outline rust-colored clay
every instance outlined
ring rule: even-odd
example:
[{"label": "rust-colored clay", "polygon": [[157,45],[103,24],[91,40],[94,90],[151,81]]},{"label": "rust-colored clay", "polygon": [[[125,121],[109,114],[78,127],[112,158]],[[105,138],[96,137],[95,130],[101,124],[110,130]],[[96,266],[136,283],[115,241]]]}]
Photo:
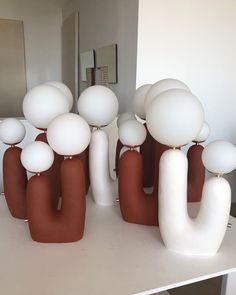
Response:
[{"label": "rust-colored clay", "polygon": [[85,180],[86,194],[88,193],[89,188],[90,184],[89,169],[89,147],[87,147],[82,153],[78,155],[78,156],[82,162],[84,167]]}]

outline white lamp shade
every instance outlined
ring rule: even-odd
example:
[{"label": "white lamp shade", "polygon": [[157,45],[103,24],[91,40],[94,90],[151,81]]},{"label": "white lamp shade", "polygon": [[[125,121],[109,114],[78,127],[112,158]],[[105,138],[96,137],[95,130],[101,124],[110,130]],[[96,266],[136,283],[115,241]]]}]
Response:
[{"label": "white lamp shade", "polygon": [[236,168],[236,150],[235,146],[231,143],[226,141],[220,140],[216,140],[207,145],[203,151],[202,155],[202,159],[203,163],[207,170],[215,174],[225,174],[229,173]]},{"label": "white lamp shade", "polygon": [[152,84],[145,84],[138,88],[135,92],[132,103],[133,105],[133,109],[134,113],[142,119],[144,119],[146,118],[145,101],[145,97],[150,88],[151,88]]},{"label": "white lamp shade", "polygon": [[0,137],[2,141],[6,144],[13,145],[21,142],[25,136],[26,131],[24,126],[23,123],[18,120],[14,118],[7,118],[2,121],[0,125]]},{"label": "white lamp shade", "polygon": [[119,106],[117,98],[113,91],[106,87],[100,85],[96,85],[86,88],[81,94],[78,101],[78,112],[90,125],[95,126],[105,126],[109,124],[114,120],[117,115]]},{"label": "white lamp shade", "polygon": [[119,138],[123,145],[134,147],[134,146],[138,146],[142,145],[145,140],[146,136],[146,129],[142,123],[135,120],[128,120],[121,125],[118,130]]},{"label": "white lamp shade", "polygon": [[25,117],[31,124],[37,128],[46,129],[51,121],[53,119],[57,116],[64,113],[68,113],[70,111],[70,107],[67,99],[64,93],[57,88],[50,85],[43,84],[38,86],[37,86],[28,91],[24,98],[23,105],[23,112]]},{"label": "white lamp shade", "polygon": [[91,134],[90,128],[87,122],[80,116],[76,114],[71,113],[67,113],[59,116],[52,121],[49,126],[47,132],[47,139],[49,144],[53,149],[57,153],[61,155],[68,156],[72,156],[80,153],[84,151],[90,142]]},{"label": "white lamp shade", "polygon": [[198,135],[193,141],[195,142],[199,142],[198,143],[206,141],[209,136],[210,132],[210,128],[207,122],[204,122],[204,123],[199,134]]},{"label": "white lamp shade", "polygon": [[129,112],[124,113],[120,114],[117,120],[117,126],[119,129],[120,125],[129,120],[136,120],[136,118],[134,114]]},{"label": "white lamp shade", "polygon": [[65,95],[67,100],[68,101],[70,110],[72,109],[73,103],[73,96],[71,91],[68,86],[61,82],[57,81],[50,81],[46,83],[46,85],[50,85],[55,87],[62,91]]},{"label": "white lamp shade", "polygon": [[40,173],[45,171],[49,169],[53,163],[54,159],[54,154],[52,150],[49,145],[43,142],[39,141],[35,141],[27,145],[23,150],[21,154],[21,160],[22,164],[25,168],[27,170],[33,173]]},{"label": "white lamp shade", "polygon": [[204,120],[204,113],[203,108],[199,100],[191,93],[189,91],[177,89],[171,89],[162,93],[153,100],[147,111],[147,115],[146,120],[148,129],[153,137],[162,144],[174,147],[178,147],[186,144],[192,141],[199,133],[202,127]]},{"label": "white lamp shade", "polygon": [[148,106],[149,106],[155,97],[159,95],[163,92],[167,90],[174,89],[181,89],[185,90],[190,91],[187,85],[183,83],[183,82],[176,79],[172,79],[170,78],[168,79],[164,79],[159,81],[152,85],[146,95],[145,100],[145,110],[147,111]]}]

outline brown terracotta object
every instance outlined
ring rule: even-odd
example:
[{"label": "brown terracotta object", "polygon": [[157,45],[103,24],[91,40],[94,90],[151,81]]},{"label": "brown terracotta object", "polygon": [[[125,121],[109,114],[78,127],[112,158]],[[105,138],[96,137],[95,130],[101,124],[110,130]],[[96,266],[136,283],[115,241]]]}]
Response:
[{"label": "brown terracotta object", "polygon": [[83,164],[84,169],[85,179],[86,195],[88,192],[90,184],[89,169],[89,147],[87,147],[82,153],[77,156],[79,157]]},{"label": "brown terracotta object", "polygon": [[3,183],[5,196],[8,207],[12,216],[16,218],[23,219],[27,219],[26,204],[26,196],[27,176],[26,171],[21,163],[20,157],[22,149],[18,147],[14,146],[7,149],[4,154],[3,159]]},{"label": "brown terracotta object", "polygon": [[30,232],[33,240],[45,243],[60,243],[73,242],[81,239],[83,236],[85,220],[86,205],[85,192],[85,181],[83,164],[77,156],[73,158],[64,160],[61,165],[61,188],[62,204],[60,212],[56,210],[52,207],[51,200],[51,185],[48,177],[43,174],[39,176],[35,175],[29,181],[27,187],[27,206]]},{"label": "brown terracotta object", "polygon": [[124,146],[119,139],[118,139],[116,147],[115,162],[115,166],[116,178],[118,178],[119,163],[120,153],[122,149]]},{"label": "brown terracotta object", "polygon": [[201,201],[203,185],[204,185],[205,177],[205,168],[202,162],[202,152],[204,148],[204,147],[198,144],[195,144],[189,148],[187,155],[188,161],[188,202],[197,202]]}]

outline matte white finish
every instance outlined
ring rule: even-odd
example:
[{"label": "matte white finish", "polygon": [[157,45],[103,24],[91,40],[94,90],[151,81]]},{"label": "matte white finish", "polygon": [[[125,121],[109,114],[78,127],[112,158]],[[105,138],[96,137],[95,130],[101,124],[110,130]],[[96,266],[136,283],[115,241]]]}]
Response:
[{"label": "matte white finish", "polygon": [[65,96],[66,95],[54,86],[43,84],[35,87],[28,91],[24,98],[23,105],[23,112],[26,119],[34,126],[38,128],[42,128],[46,129],[51,121],[53,119],[57,116],[64,113],[68,113],[70,109],[68,101]]},{"label": "matte white finish", "polygon": [[136,118],[134,114],[129,112],[124,112],[126,113],[123,113],[118,116],[117,123],[117,127],[119,128],[121,124],[122,124],[128,120],[136,120]]},{"label": "matte white finish", "polygon": [[105,206],[109,206],[114,205],[118,196],[118,185],[117,181],[114,181],[110,176],[109,165],[109,143],[108,136],[106,132],[102,130],[96,130],[92,132],[91,140],[89,148],[89,161],[90,179],[90,183],[94,201],[99,205]]},{"label": "matte white finish", "polygon": [[209,124],[205,121],[199,134],[198,135],[193,141],[196,142],[200,143],[206,141],[209,136],[210,132],[210,128]]},{"label": "matte white finish", "polygon": [[235,146],[231,143],[226,141],[221,140],[217,140],[208,144],[203,151],[202,155],[202,159],[203,163],[207,170],[213,173],[218,174],[225,174],[229,173],[236,168],[236,150]]},{"label": "matte white finish", "polygon": [[6,118],[8,119],[4,119],[0,124],[0,139],[6,144],[15,144],[19,143],[24,139],[26,131],[24,126],[22,122],[19,120],[15,118]]},{"label": "matte white finish", "polygon": [[225,275],[224,274],[222,284],[221,295],[235,295],[236,289],[236,272]]},{"label": "matte white finish", "polygon": [[162,238],[167,248],[172,251],[187,255],[200,255],[204,256],[216,254],[220,246],[225,234],[229,217],[231,202],[231,190],[228,182],[223,178],[212,177],[206,181],[204,185],[200,210],[195,220],[191,219],[188,214],[187,209],[187,179],[188,163],[187,158],[183,152],[179,150],[169,150],[163,153],[160,161],[159,184],[159,225]]},{"label": "matte white finish", "polygon": [[135,92],[132,103],[133,107],[133,109],[134,113],[142,119],[145,119],[146,117],[145,103],[145,99],[146,95],[152,86],[152,84],[145,84],[141,86],[135,91]]},{"label": "matte white finish", "polygon": [[135,147],[133,146],[138,146],[142,145],[146,138],[147,133],[146,130],[146,129],[142,123],[135,120],[128,120],[119,127],[118,132],[119,138],[123,145],[128,146]]},{"label": "matte white finish", "polygon": [[37,141],[36,141],[29,144],[22,150],[21,155],[21,161],[26,170],[30,172],[37,173],[43,172],[49,169],[53,163],[54,159],[54,154],[52,150],[49,145],[43,142]]},{"label": "matte white finish", "polygon": [[82,93],[79,98],[77,107],[80,115],[85,118],[88,123],[93,126],[104,126],[110,124],[114,120],[117,115],[119,107],[117,98],[113,91],[108,88],[104,86],[99,85],[95,85],[87,88]]},{"label": "matte white finish", "polygon": [[193,94],[188,91],[179,89],[172,89],[164,92],[154,99],[147,111],[146,117],[147,127],[153,137],[159,142],[166,145],[178,147],[186,144],[192,141],[199,133],[202,127],[204,120],[204,110],[199,100]]},{"label": "matte white finish", "polygon": [[185,90],[190,91],[189,87],[186,84],[179,80],[170,78],[166,78],[168,79],[163,79],[153,84],[146,94],[144,104],[145,102],[145,109],[147,112],[148,107],[156,96],[160,95],[163,92],[167,90],[174,89],[181,89]]},{"label": "matte white finish", "polygon": [[65,95],[68,101],[70,110],[72,109],[73,103],[73,96],[71,91],[67,85],[59,81],[50,81],[46,83],[46,85],[50,85],[55,87],[61,90]]}]

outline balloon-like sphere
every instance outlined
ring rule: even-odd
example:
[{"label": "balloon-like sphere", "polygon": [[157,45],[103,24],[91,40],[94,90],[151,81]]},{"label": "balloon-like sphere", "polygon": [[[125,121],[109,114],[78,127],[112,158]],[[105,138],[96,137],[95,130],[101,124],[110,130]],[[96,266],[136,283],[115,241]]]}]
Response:
[{"label": "balloon-like sphere", "polygon": [[231,143],[227,141],[221,140],[217,140],[208,144],[204,149],[202,155],[202,159],[203,163],[207,170],[215,174],[225,174],[229,173],[236,168],[236,150],[235,146]]},{"label": "balloon-like sphere", "polygon": [[31,124],[37,128],[46,129],[51,121],[53,119],[57,116],[64,113],[68,113],[70,111],[70,107],[67,99],[64,93],[57,88],[50,85],[42,84],[33,88],[28,91],[24,98],[23,105],[23,112],[25,117]]},{"label": "balloon-like sphere", "polygon": [[86,149],[90,142],[91,134],[90,128],[87,122],[79,115],[71,113],[67,113],[59,116],[54,119],[50,124],[47,131],[47,139],[49,144],[55,152],[61,155],[67,156],[71,156],[76,155],[82,153]]},{"label": "balloon-like sphere", "polygon": [[117,126],[119,129],[120,125],[129,120],[136,120],[136,118],[134,114],[129,112],[125,112],[125,113],[120,114],[117,120]]},{"label": "balloon-like sphere", "polygon": [[210,132],[210,128],[207,122],[204,122],[204,123],[199,134],[198,133],[197,137],[192,141],[200,143],[206,141],[209,136]]},{"label": "balloon-like sphere", "polygon": [[145,119],[146,117],[145,103],[145,99],[146,95],[150,88],[151,88],[152,84],[144,84],[136,90],[134,95],[132,103],[133,105],[133,109],[134,113],[142,119]]},{"label": "balloon-like sphere", "polygon": [[173,147],[178,147],[186,144],[192,141],[199,133],[202,127],[204,120],[204,110],[199,100],[191,93],[189,91],[177,89],[172,89],[164,92],[154,99],[147,111],[147,115],[146,119],[147,127],[152,136],[160,143]]},{"label": "balloon-like sphere", "polygon": [[73,96],[71,91],[67,85],[61,82],[57,81],[50,81],[46,83],[46,85],[50,85],[55,87],[62,91],[65,95],[68,101],[70,110],[72,109],[73,103]]},{"label": "balloon-like sphere", "polygon": [[159,95],[163,92],[167,90],[174,89],[181,89],[185,90],[190,91],[187,85],[181,81],[175,79],[167,78],[169,79],[164,79],[159,81],[152,85],[152,86],[147,93],[145,99],[145,110],[147,111],[148,106],[149,106],[155,97]]},{"label": "balloon-like sphere", "polygon": [[15,118],[7,118],[2,121],[0,125],[0,138],[5,144],[12,145],[19,143],[24,139],[25,135],[26,132],[25,127],[22,122]]},{"label": "balloon-like sphere", "polygon": [[92,126],[99,126],[97,127],[105,126],[109,124],[114,120],[117,115],[119,106],[117,98],[113,91],[108,88],[104,86],[99,85],[95,85],[87,88],[81,94],[78,101],[78,111],[81,116]]},{"label": "balloon-like sphere", "polygon": [[27,145],[23,150],[21,154],[21,160],[22,164],[25,168],[27,170],[34,173],[40,173],[45,171],[49,169],[53,163],[54,159],[54,155],[53,151],[48,144],[45,143],[40,141],[36,141]]},{"label": "balloon-like sphere", "polygon": [[118,130],[119,138],[123,145],[128,146],[135,147],[133,146],[138,146],[142,145],[145,140],[146,136],[146,129],[142,123],[136,120],[129,120],[120,125],[120,126]]}]

